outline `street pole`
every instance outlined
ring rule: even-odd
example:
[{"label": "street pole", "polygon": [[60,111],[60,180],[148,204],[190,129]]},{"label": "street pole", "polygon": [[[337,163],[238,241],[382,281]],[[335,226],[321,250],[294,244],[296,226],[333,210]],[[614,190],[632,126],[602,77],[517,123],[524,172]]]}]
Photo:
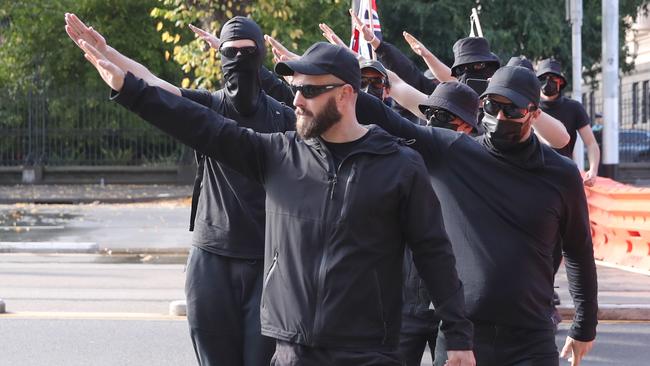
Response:
[{"label": "street pole", "polygon": [[602,7],[602,84],[603,108],[603,133],[602,172],[600,175],[614,179],[616,179],[619,160],[618,141],[619,113],[619,29],[618,25],[619,19],[619,0],[602,0]]},{"label": "street pole", "polygon": [[[572,83],[573,87],[572,92],[572,98],[582,104],[582,52],[581,31],[583,15],[583,7],[582,0],[570,0],[570,19],[572,31]],[[580,171],[584,171],[584,144],[579,134],[578,134],[574,148],[573,155],[573,159]]]}]

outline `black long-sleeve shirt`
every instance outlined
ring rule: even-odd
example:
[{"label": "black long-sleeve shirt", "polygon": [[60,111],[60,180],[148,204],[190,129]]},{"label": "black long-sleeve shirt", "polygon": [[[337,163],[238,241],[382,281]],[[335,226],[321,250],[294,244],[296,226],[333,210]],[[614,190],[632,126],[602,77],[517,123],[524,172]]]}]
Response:
[{"label": "black long-sleeve shirt", "polygon": [[553,327],[550,317],[553,307],[553,248],[560,239],[565,244],[563,248],[570,289],[577,310],[569,336],[581,341],[589,341],[595,338],[597,319],[597,281],[586,200],[581,176],[572,161],[561,156],[544,144],[537,143],[530,157],[531,165],[515,164],[485,146],[490,143],[483,135],[475,138],[452,131],[425,126],[418,126],[403,119],[374,98],[361,93],[357,102],[357,115],[361,121],[376,123],[395,136],[415,140],[412,145],[423,157],[443,210],[443,217],[457,260],[457,269],[464,284],[468,315],[474,321],[524,328],[549,329]]},{"label": "black long-sleeve shirt", "polygon": [[438,81],[427,78],[412,60],[411,60],[393,45],[385,41],[382,41],[379,47],[375,50],[379,60],[385,67],[394,72],[403,80],[408,84],[425,94],[429,95],[435,90]]}]

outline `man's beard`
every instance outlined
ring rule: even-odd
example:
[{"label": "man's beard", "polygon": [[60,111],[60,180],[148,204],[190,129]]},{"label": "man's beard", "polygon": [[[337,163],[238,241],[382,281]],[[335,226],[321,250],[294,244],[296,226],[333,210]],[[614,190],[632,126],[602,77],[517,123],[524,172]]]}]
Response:
[{"label": "man's beard", "polygon": [[297,116],[297,121],[296,126],[298,135],[303,139],[308,139],[318,137],[339,121],[342,117],[341,113],[338,111],[334,97],[330,97],[323,108],[318,114],[314,115],[314,113],[305,109],[297,108],[297,110],[301,112]]}]

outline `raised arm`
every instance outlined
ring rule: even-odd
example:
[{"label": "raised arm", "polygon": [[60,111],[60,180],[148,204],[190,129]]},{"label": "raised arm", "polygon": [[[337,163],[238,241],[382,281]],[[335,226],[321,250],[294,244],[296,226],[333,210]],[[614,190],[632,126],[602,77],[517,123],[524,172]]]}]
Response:
[{"label": "raised arm", "polygon": [[543,111],[540,110],[540,114],[533,122],[534,131],[540,140],[550,146],[557,149],[564,147],[569,143],[570,137],[564,125],[558,120],[549,115]]},{"label": "raised arm", "polygon": [[[103,80],[115,91],[112,99],[138,115],[156,127],[202,154],[213,158],[253,180],[263,184],[267,158],[274,140],[279,148],[283,140],[283,134],[260,134],[248,129],[239,127],[236,122],[227,119],[212,110],[190,100],[171,93],[161,88],[150,86],[145,82],[115,65],[85,41],[80,41],[80,47],[85,51],[85,57],[95,66]],[[180,119],[185,123],[177,123]]]},{"label": "raised arm", "polygon": [[403,36],[413,51],[421,57],[422,57],[432,73],[440,82],[451,81],[458,81],[451,73],[451,69],[441,61],[418,40],[410,34],[406,32],[403,32]]},{"label": "raised arm", "polygon": [[390,94],[393,99],[403,107],[419,118],[425,120],[427,118],[420,112],[419,105],[422,104],[427,99],[427,95],[407,83],[391,70],[387,70],[390,84],[391,85]]},{"label": "raised arm", "polygon": [[162,88],[176,95],[181,95],[180,89],[164,80],[159,78],[149,71],[146,67],[135,61],[125,56],[107,44],[104,37],[98,32],[91,27],[86,26],[75,14],[70,13],[66,13],[65,18],[66,24],[65,29],[70,38],[80,47],[79,41],[83,40],[89,44],[109,61],[122,70],[130,72],[142,79],[150,85]]}]

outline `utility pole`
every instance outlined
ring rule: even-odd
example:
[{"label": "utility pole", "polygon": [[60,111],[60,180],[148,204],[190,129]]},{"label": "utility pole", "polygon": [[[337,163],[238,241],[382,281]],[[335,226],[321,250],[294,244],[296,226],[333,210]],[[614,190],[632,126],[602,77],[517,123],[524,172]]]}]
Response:
[{"label": "utility pole", "polygon": [[602,7],[602,84],[603,108],[603,150],[601,155],[602,159],[602,171],[601,175],[609,178],[616,179],[619,160],[618,140],[619,114],[619,29],[618,25],[619,19],[619,0],[602,0]]},{"label": "utility pole", "polygon": [[[583,4],[582,0],[568,0],[569,6],[568,14],[570,18],[572,38],[572,99],[582,103],[582,47],[581,30],[583,18]],[[574,148],[573,155],[573,159],[580,171],[584,171],[584,144],[579,134],[578,134]]]}]

